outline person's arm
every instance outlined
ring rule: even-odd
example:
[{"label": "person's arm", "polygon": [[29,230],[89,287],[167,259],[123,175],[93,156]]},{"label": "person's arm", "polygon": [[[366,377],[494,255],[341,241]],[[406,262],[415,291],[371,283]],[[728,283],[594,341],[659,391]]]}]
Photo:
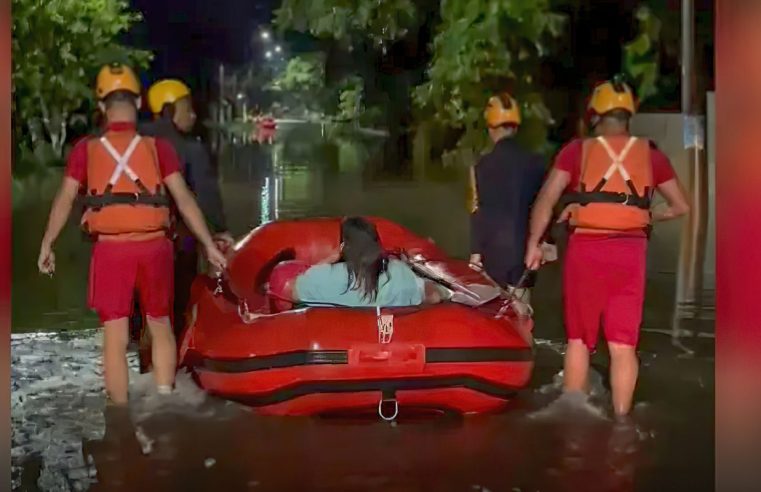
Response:
[{"label": "person's arm", "polygon": [[553,215],[553,211],[560,198],[570,182],[570,174],[563,170],[553,169],[541,189],[532,209],[530,220],[528,243],[538,245],[545,235]]},{"label": "person's arm", "polygon": [[41,272],[49,274],[53,273],[55,269],[54,257],[52,249],[55,242],[69,218],[81,184],[75,179],[69,176],[65,176],[61,185],[53,202],[47,226],[42,241],[41,249],[38,261],[38,267]]},{"label": "person's arm", "polygon": [[67,175],[63,181],[57,193],[52,205],[46,230],[43,238],[43,242],[52,246],[68,220],[80,187],[80,183]]},{"label": "person's arm", "polygon": [[689,212],[689,207],[684,190],[667,156],[663,153],[651,142],[651,159],[653,178],[657,191],[664,197],[667,203],[665,208],[652,211],[652,221],[657,222],[671,220],[683,216]]},{"label": "person's arm", "polygon": [[547,180],[542,187],[532,209],[529,228],[529,237],[527,243],[526,266],[533,270],[538,269],[542,261],[542,255],[540,244],[545,235],[553,215],[553,210],[563,193],[570,183],[570,174],[565,171],[553,168]]},{"label": "person's arm", "polygon": [[483,226],[481,222],[481,216],[479,212],[478,184],[475,166],[472,166],[469,171],[469,198],[470,214],[469,218],[470,224],[470,251],[471,253],[469,261],[473,266],[483,267],[483,262],[482,254],[483,248]]},{"label": "person's arm", "polygon": [[689,208],[683,188],[678,179],[674,178],[658,185],[656,189],[665,199],[667,203],[667,207],[662,210],[654,210],[652,216],[652,221],[657,222],[666,221],[678,218],[685,215],[689,212]]}]

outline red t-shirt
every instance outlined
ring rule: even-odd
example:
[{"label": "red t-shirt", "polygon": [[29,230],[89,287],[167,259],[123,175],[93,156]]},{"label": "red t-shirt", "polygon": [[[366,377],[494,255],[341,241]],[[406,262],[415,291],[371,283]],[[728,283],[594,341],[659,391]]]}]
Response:
[{"label": "red t-shirt", "polygon": [[[567,144],[561,149],[556,157],[554,165],[555,169],[570,173],[570,179],[569,184],[565,191],[570,192],[577,190],[581,174],[582,145],[583,139],[575,139]],[[653,183],[656,186],[676,178],[676,174],[667,156],[652,145],[650,154],[651,160]],[[592,236],[602,239],[617,236],[627,236],[646,237],[645,231],[630,231],[618,234],[593,234]]]},{"label": "red t-shirt", "polygon": [[[566,191],[572,191],[577,189],[581,175],[582,139],[575,139],[566,145],[559,151],[554,164],[555,169],[568,172],[571,176],[569,185]],[[653,185],[657,186],[677,177],[671,165],[668,157],[656,148],[652,147],[650,153],[652,169]]]},{"label": "red t-shirt", "polygon": [[[77,143],[73,148],[68,158],[65,173],[65,175],[74,179],[84,186],[87,182],[87,164],[88,154],[87,143],[90,138],[84,138]],[[180,164],[179,159],[172,145],[168,142],[159,138],[155,138],[155,144],[159,166],[162,178],[166,178],[177,172],[180,172]],[[132,123],[120,122],[107,125],[107,130],[114,132],[136,132],[136,125]]]}]

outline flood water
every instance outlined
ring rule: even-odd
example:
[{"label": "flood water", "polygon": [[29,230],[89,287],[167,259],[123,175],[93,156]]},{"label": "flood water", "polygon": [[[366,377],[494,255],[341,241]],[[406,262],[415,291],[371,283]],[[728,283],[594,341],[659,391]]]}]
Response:
[{"label": "flood water", "polygon": [[[14,247],[12,371],[13,479],[16,490],[130,490],[520,491],[713,491],[714,410],[713,341],[708,335],[683,341],[694,353],[675,348],[663,333],[669,329],[674,286],[668,276],[651,274],[640,355],[642,366],[633,426],[617,426],[609,419],[605,350],[594,357],[593,394],[589,402],[558,398],[563,345],[558,265],[543,270],[533,298],[536,311],[536,367],[532,384],[504,414],[463,418],[403,419],[392,425],[373,419],[320,419],[260,417],[245,408],[205,396],[184,373],[178,376],[177,392],[168,398],[153,394],[150,376],[133,374],[129,413],[104,408],[96,318],[85,309],[89,248],[73,225],[65,232],[56,248],[58,272],[54,278],[39,277],[34,266],[56,176],[28,188],[14,214]],[[468,255],[467,213],[464,207],[465,172],[431,163],[406,167],[396,147],[375,136],[323,136],[319,127],[303,126],[285,129],[275,147],[229,146],[220,155],[220,171],[229,226],[238,235],[264,221],[303,216],[361,214],[386,216],[435,241],[454,256]],[[130,366],[138,369],[133,353]]]}]

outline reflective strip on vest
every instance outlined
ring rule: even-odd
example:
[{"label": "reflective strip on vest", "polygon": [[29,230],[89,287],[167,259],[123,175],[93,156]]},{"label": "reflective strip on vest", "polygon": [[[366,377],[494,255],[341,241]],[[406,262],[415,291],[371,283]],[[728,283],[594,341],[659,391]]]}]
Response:
[{"label": "reflective strip on vest", "polygon": [[114,186],[122,174],[126,174],[131,181],[136,184],[139,182],[139,178],[135,172],[128,165],[130,159],[141,139],[140,135],[135,135],[123,155],[120,155],[118,152],[108,140],[105,136],[100,138],[100,142],[115,161],[117,165],[109,180],[109,185]]},{"label": "reflective strip on vest", "polygon": [[603,181],[607,182],[612,177],[615,172],[619,173],[626,183],[631,182],[631,177],[630,175],[623,165],[623,163],[637,139],[636,137],[631,137],[628,141],[620,154],[616,155],[616,154],[605,139],[601,135],[596,139],[602,146],[612,161],[611,165],[603,177]]}]

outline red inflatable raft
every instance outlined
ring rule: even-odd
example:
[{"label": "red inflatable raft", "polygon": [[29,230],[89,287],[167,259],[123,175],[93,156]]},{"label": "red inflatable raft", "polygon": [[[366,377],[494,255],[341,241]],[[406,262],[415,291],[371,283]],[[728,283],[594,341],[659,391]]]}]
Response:
[{"label": "red inflatable raft", "polygon": [[[307,307],[278,312],[266,289],[270,272],[281,261],[293,259],[316,263],[334,255],[338,249],[340,218],[274,222],[255,229],[235,247],[224,281],[201,275],[194,284],[187,328],[181,339],[180,364],[191,370],[199,385],[212,394],[256,407],[263,413],[275,415],[314,415],[377,409],[385,419],[393,418],[400,408],[476,413],[499,410],[529,381],[533,365],[531,332],[533,320],[515,314],[511,300],[501,296],[472,307],[451,301],[431,306],[391,309],[328,307]],[[417,264],[447,272],[450,289],[454,284],[477,290],[478,285],[494,289],[489,280],[462,261],[449,258],[434,244],[385,219],[369,219],[376,223],[384,248],[416,259]]]}]

